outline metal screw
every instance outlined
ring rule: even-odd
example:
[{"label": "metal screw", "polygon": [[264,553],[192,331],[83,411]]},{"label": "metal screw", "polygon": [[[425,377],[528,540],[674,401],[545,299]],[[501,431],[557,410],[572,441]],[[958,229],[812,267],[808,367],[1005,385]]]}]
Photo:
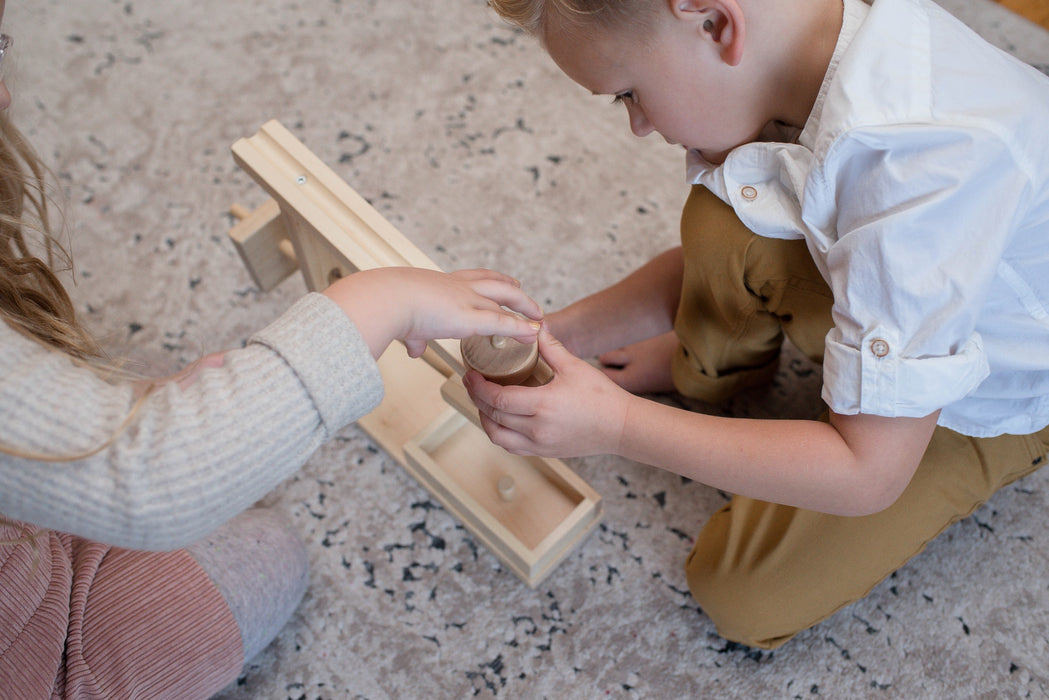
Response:
[{"label": "metal screw", "polygon": [[302,185],[306,184],[307,180],[307,176],[305,175],[300,175],[296,177],[296,184],[301,185]]}]

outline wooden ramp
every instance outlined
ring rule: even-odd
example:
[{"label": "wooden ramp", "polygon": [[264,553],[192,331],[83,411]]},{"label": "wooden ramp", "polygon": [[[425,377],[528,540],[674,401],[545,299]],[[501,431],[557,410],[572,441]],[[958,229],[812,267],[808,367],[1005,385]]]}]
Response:
[{"label": "wooden ramp", "polygon": [[[530,586],[536,586],[600,522],[601,497],[560,460],[514,456],[491,443],[479,425],[478,416],[460,380],[464,369],[457,339],[432,342],[422,359],[411,360],[401,343],[395,343],[378,361],[385,385],[385,399],[375,411],[359,420],[360,426],[513,571]],[[231,149],[236,162],[273,198],[251,212],[235,204],[231,209],[239,220],[229,234],[256,284],[265,292],[298,270],[311,290],[320,290],[346,274],[382,266],[411,266],[440,269],[277,121],[269,121],[252,137],[238,140]]]}]

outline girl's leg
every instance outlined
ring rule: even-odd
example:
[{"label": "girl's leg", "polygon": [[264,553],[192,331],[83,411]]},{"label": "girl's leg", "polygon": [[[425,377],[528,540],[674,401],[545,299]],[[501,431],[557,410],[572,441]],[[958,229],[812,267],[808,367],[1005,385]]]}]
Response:
[{"label": "girl's leg", "polygon": [[264,648],[290,616],[306,588],[307,572],[305,548],[282,520],[268,511],[252,510],[233,519],[207,539],[187,549],[174,552],[136,552],[69,538],[69,549],[74,568],[65,669],[56,694],[61,697],[93,697],[208,698],[236,679],[245,660]]},{"label": "girl's leg", "polygon": [[184,549],[173,552],[144,552],[117,548],[62,535],[67,538],[73,572],[64,663],[56,683],[54,698],[209,698],[236,678],[242,665],[241,641],[235,620],[217,588]]},{"label": "girl's leg", "polygon": [[752,646],[772,649],[851,603],[865,596],[874,586],[918,553],[945,528],[972,513],[999,489],[1043,466],[1049,445],[1049,428],[1031,436],[1002,436],[994,438],[970,438],[939,427],[909,487],[892,507],[867,517],[840,517],[737,497],[711,518],[700,534],[685,567],[691,591],[723,637]]},{"label": "girl's leg", "polygon": [[244,661],[248,661],[269,645],[289,619],[305,593],[308,583],[308,561],[306,549],[298,535],[284,518],[269,509],[253,509],[243,513],[202,541],[188,547],[187,551],[206,573],[218,589],[236,621],[242,641]]}]

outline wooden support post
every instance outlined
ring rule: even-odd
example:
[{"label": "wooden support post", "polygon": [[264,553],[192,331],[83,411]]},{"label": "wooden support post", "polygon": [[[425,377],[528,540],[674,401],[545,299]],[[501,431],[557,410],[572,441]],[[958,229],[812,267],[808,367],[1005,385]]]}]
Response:
[{"label": "wooden support post", "polygon": [[[480,428],[476,410],[467,397],[459,376],[465,371],[458,340],[433,341],[421,361],[410,359],[402,346],[392,347],[378,360],[385,386],[385,398],[377,409],[358,421],[362,428],[416,478],[483,543],[530,586],[536,586],[600,522],[601,497],[560,460],[517,457],[492,444]],[[339,277],[379,266],[411,266],[440,270],[436,265],[278,122],[270,120],[254,136],[238,140],[231,148],[236,161],[273,199],[250,213],[234,205],[234,215],[241,220],[229,232],[255,282],[266,291],[296,269],[303,273],[308,289],[320,291]]]},{"label": "wooden support post", "polygon": [[231,212],[238,221],[228,233],[256,285],[263,291],[270,291],[299,268],[277,203],[271,199],[254,211],[248,211],[239,205],[231,205]]}]

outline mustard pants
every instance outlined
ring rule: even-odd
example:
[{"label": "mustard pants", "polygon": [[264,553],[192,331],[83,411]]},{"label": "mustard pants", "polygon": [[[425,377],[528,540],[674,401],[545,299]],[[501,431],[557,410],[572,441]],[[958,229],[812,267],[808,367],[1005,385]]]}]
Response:
[{"label": "mustard pants", "polygon": [[[896,504],[877,514],[861,517],[841,517],[735,496],[705,524],[685,565],[690,591],[725,639],[771,650],[866,594],[878,583],[924,549],[929,542],[950,525],[972,513],[999,489],[1041,467],[1049,450],[1049,427],[1033,435],[972,438],[939,426],[911,482]],[[721,401],[736,392],[772,379],[784,336],[815,362],[822,361],[825,336],[831,326],[832,294],[816,268],[803,241],[764,238],[749,231],[729,207],[702,186],[695,186],[684,209],[681,228],[685,267],[684,283],[675,328],[681,343],[672,365],[675,384],[684,395],[710,402]]]}]

